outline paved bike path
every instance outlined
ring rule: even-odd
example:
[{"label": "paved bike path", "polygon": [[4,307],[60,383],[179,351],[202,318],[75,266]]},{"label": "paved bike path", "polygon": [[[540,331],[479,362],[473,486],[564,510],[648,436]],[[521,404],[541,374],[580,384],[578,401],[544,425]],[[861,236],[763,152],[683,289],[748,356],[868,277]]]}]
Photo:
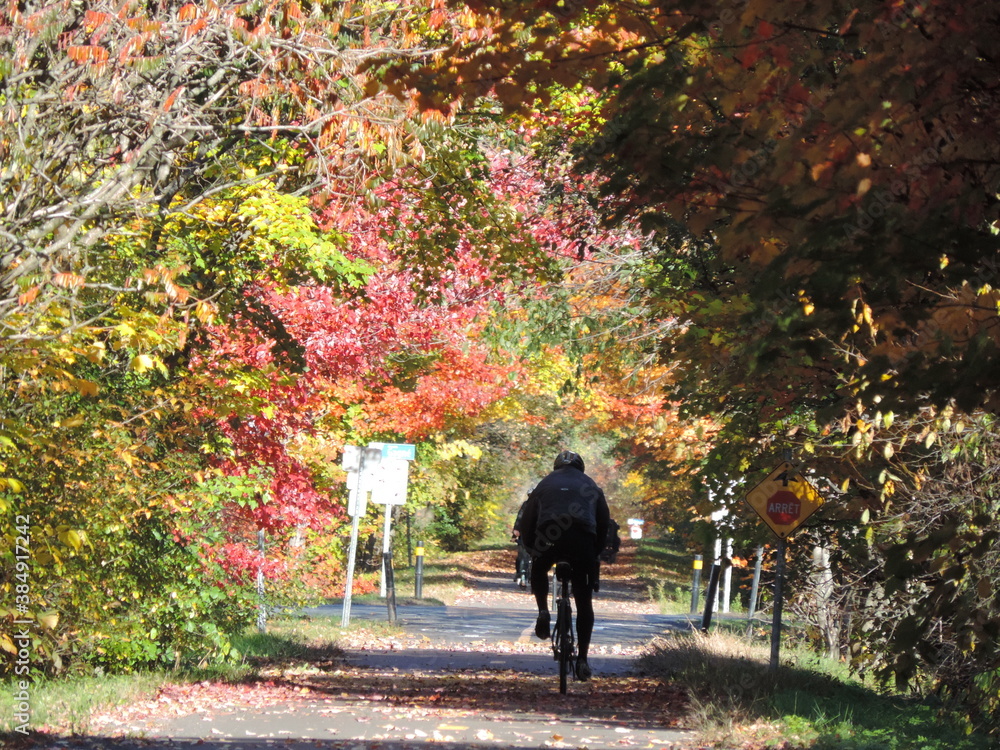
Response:
[{"label": "paved bike path", "polygon": [[[555,666],[547,646],[534,637],[535,609],[416,605],[396,608],[397,624],[406,632],[422,639],[427,647],[395,650],[347,650],[346,659],[354,666],[361,666],[413,669],[481,668],[486,669],[517,669],[540,674],[551,674]],[[670,631],[689,629],[692,619],[685,615],[602,613],[594,626],[589,662],[596,675],[624,675],[633,671],[635,651],[657,636]],[[350,611],[350,620],[387,621],[386,605],[354,604]],[[303,613],[316,617],[342,618],[343,608],[340,604],[309,608]],[[498,652],[497,644],[506,644],[506,652]]]},{"label": "paved bike path", "polygon": [[[636,724],[615,717],[595,718],[578,702],[567,699],[565,711],[529,712],[405,708],[339,699],[329,699],[280,704],[265,708],[190,716],[176,720],[149,737],[157,746],[168,747],[187,744],[223,748],[293,747],[370,749],[377,748],[455,747],[527,748],[549,747],[562,748],[688,748],[692,735],[682,730]],[[517,675],[508,675],[513,683]]]},{"label": "paved bike path", "polygon": [[[413,606],[397,608],[398,623],[411,641],[387,647],[347,649],[342,664],[333,672],[289,680],[303,692],[279,701],[258,701],[251,705],[210,705],[167,720],[137,721],[123,730],[142,737],[143,747],[262,748],[269,747],[368,750],[374,749],[449,748],[683,748],[690,747],[691,734],[675,726],[678,696],[663,691],[658,682],[632,675],[635,648],[663,630],[687,626],[687,618],[646,615],[621,615],[603,620],[595,630],[591,662],[596,678],[587,682],[571,681],[566,696],[558,693],[557,666],[545,644],[532,637],[534,612],[524,609]],[[386,620],[385,606],[353,605],[351,619]],[[313,617],[341,617],[340,605],[309,610]]]}]

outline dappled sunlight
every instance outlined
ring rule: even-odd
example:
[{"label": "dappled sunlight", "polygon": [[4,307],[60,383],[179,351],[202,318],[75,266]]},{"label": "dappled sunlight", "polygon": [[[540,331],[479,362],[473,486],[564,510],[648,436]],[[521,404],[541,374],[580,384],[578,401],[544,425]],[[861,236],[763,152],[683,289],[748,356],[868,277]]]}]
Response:
[{"label": "dappled sunlight", "polygon": [[[240,747],[253,748],[264,742],[280,742],[282,747],[309,742],[309,747],[404,748],[432,742],[437,746],[544,747],[691,747],[686,727],[689,704],[683,688],[630,670],[649,637],[639,639],[612,616],[599,617],[590,656],[596,676],[588,682],[570,681],[568,693],[561,696],[550,644],[529,634],[534,611],[510,609],[504,600],[495,599],[491,608],[513,636],[506,638],[484,630],[482,637],[469,637],[465,630],[491,618],[485,606],[404,606],[397,624],[356,619],[352,628],[337,628],[337,618],[319,615],[274,621],[274,632],[297,634],[307,642],[256,662],[255,678],[242,682],[204,682],[166,685],[147,699],[94,715],[87,730],[94,743],[112,746],[131,737],[143,737],[144,746],[162,747],[239,742]],[[508,589],[533,609],[532,596],[516,588],[506,567],[514,559],[504,550],[457,554],[467,593],[494,596]],[[620,585],[623,601],[633,592],[628,591],[629,566],[619,562],[607,585]]]},{"label": "dappled sunlight", "polygon": [[537,675],[509,669],[437,671],[432,667],[424,670],[334,668],[324,671],[308,668],[289,669],[255,683],[240,685],[204,683],[166,686],[153,699],[101,715],[92,722],[91,732],[106,737],[168,735],[175,739],[237,740],[309,738],[317,740],[351,740],[365,742],[450,742],[522,745],[528,738],[537,746],[597,746],[610,741],[629,740],[626,744],[670,743],[679,739],[687,703],[682,691],[646,677],[614,676],[583,683],[573,682],[568,695],[559,695],[554,675]]}]

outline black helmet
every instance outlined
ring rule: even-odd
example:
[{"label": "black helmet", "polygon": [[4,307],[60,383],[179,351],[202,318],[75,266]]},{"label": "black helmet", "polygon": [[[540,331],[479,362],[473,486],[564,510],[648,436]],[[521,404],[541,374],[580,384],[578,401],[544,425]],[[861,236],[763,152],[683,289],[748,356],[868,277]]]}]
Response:
[{"label": "black helmet", "polygon": [[581,456],[571,451],[564,450],[557,455],[554,462],[554,469],[559,469],[568,466],[573,466],[581,471],[585,470],[584,462]]}]

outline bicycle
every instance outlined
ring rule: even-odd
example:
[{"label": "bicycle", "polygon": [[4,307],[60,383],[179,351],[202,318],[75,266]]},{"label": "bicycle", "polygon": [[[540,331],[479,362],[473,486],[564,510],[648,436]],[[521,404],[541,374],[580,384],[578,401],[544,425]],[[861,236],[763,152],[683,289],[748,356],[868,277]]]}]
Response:
[{"label": "bicycle", "polygon": [[516,565],[516,573],[514,581],[522,590],[528,591],[531,574],[531,568],[532,562],[530,556],[524,548],[522,544],[518,542],[518,549]]},{"label": "bicycle", "polygon": [[554,658],[559,664],[559,688],[561,694],[566,694],[569,671],[576,673],[576,645],[574,640],[572,616],[571,591],[572,566],[566,561],[556,563],[553,584],[553,591],[556,595],[555,601],[556,619],[551,638]]}]

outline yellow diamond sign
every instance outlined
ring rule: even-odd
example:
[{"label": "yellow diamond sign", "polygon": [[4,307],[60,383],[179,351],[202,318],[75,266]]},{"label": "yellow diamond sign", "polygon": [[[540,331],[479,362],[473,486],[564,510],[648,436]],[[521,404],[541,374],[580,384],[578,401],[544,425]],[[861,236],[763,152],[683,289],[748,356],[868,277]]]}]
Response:
[{"label": "yellow diamond sign", "polygon": [[779,538],[785,538],[795,530],[822,505],[823,499],[807,480],[788,462],[782,462],[770,475],[746,495],[746,501],[758,514]]}]

